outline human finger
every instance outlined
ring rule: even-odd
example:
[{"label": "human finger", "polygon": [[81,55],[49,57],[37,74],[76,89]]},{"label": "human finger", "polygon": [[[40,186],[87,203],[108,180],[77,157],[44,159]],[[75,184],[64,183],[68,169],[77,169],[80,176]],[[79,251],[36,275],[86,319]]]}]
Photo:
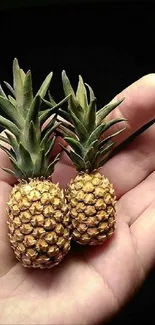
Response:
[{"label": "human finger", "polygon": [[132,225],[131,224],[130,230],[133,240],[135,244],[137,254],[137,258],[139,258],[143,272],[146,273],[155,265],[155,246],[154,242],[155,224],[155,198],[152,203],[143,212],[135,221]]},{"label": "human finger", "polygon": [[117,199],[118,199],[126,193],[142,182],[146,177],[154,171],[155,167],[155,125],[153,125],[144,133],[139,136],[131,143],[124,149],[115,156],[110,159],[100,170],[101,174],[103,174],[108,177],[113,184],[116,191]]},{"label": "human finger", "polygon": [[[128,121],[123,122],[123,126],[126,126],[126,130],[118,135],[116,139],[117,145],[119,144],[144,125],[155,117],[154,104],[155,106],[155,74],[153,73],[144,76],[133,83],[118,94],[112,99],[111,103],[117,100],[124,98],[124,101],[119,105],[108,115],[106,119],[107,121],[113,119],[120,118],[124,118]],[[111,133],[120,129],[120,124],[118,123],[111,127],[107,133]]]},{"label": "human finger", "polygon": [[9,195],[11,190],[11,186],[5,182],[1,181],[0,182],[0,208],[1,206],[0,215],[0,278],[3,274],[7,273],[14,264],[18,262],[17,261],[14,256],[13,253],[13,252],[10,246],[8,236],[8,230],[6,220],[7,222],[7,204],[9,197]]}]

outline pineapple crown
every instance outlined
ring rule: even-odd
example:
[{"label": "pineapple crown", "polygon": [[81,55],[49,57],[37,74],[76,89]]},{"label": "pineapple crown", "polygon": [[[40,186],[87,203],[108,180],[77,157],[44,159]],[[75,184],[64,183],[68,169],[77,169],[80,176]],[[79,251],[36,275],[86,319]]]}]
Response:
[{"label": "pineapple crown", "polygon": [[65,96],[68,96],[68,104],[65,110],[61,108],[59,110],[59,115],[57,119],[58,122],[62,121],[62,124],[58,128],[58,130],[70,147],[70,150],[63,148],[72,161],[75,167],[79,171],[85,171],[90,172],[99,168],[105,163],[115,144],[115,142],[111,140],[126,128],[123,128],[116,132],[106,137],[103,137],[105,131],[115,124],[127,120],[123,118],[119,118],[106,121],[105,119],[109,113],[117,107],[124,99],[110,103],[97,111],[96,100],[93,90],[88,84],[84,84],[82,77],[79,76],[78,86],[75,94],[65,70],[62,73],[62,80]]},{"label": "pineapple crown", "polygon": [[[63,103],[63,101],[51,108],[44,98],[49,87],[53,73],[49,73],[34,97],[33,93],[31,72],[30,70],[26,73],[19,67],[18,60],[15,58],[13,62],[13,87],[5,81],[5,84],[12,94],[7,96],[0,85],[0,106],[1,110],[0,125],[6,129],[5,133],[7,137],[0,136],[0,140],[9,145],[10,146],[4,146],[0,143],[0,148],[7,153],[11,161],[14,170],[3,168],[7,172],[12,174],[21,179],[26,179],[34,177],[47,177],[51,175],[54,169],[54,165],[59,160],[59,155],[56,156],[54,160],[50,163],[50,152],[54,145],[56,137],[53,133],[58,124],[56,123],[56,118],[58,106]],[[50,116],[54,117],[48,120],[47,120]],[[43,128],[44,122],[47,125]]]}]

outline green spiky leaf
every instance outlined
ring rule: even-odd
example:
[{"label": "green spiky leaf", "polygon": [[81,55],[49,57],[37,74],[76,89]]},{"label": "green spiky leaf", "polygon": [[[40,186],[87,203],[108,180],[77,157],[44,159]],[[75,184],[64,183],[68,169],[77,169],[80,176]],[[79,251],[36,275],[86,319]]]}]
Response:
[{"label": "green spiky leaf", "polygon": [[23,126],[23,122],[24,122],[22,117],[18,111],[17,110],[15,106],[7,99],[1,96],[0,97],[0,106],[1,108],[4,112],[9,117],[11,121],[15,123],[15,125],[22,128]]},{"label": "green spiky leaf", "polygon": [[87,97],[87,93],[83,80],[81,74],[79,77],[78,88],[77,86],[76,96],[77,100],[81,107],[85,112],[87,109],[88,104]]},{"label": "green spiky leaf", "polygon": [[116,118],[118,119],[109,120],[111,121],[106,122],[105,127],[103,131],[104,133],[106,131],[114,125],[118,123],[127,121],[127,119],[123,118]]},{"label": "green spiky leaf", "polygon": [[76,102],[74,98],[72,97],[74,96],[70,96],[69,98],[68,105],[68,109],[72,112],[73,112],[76,117],[79,118],[80,121],[83,122],[84,115],[83,114],[84,112],[82,108],[78,102]]},{"label": "green spiky leaf", "polygon": [[85,154],[83,159],[85,160],[83,161],[89,161],[90,162],[91,161],[94,154],[94,150],[93,146],[92,146],[88,148]]},{"label": "green spiky leaf", "polygon": [[31,177],[31,171],[33,168],[33,164],[32,159],[30,154],[22,144],[21,142],[19,145],[19,151],[20,159],[19,163],[21,167],[22,165],[22,170],[24,170],[24,173],[30,177]]},{"label": "green spiky leaf", "polygon": [[51,95],[50,91],[48,91],[48,95],[50,102],[52,105],[53,106],[55,106],[57,104]]},{"label": "green spiky leaf", "polygon": [[41,142],[41,146],[45,146],[50,136],[55,130],[59,125],[60,124],[55,124],[53,127],[49,128],[42,140]]},{"label": "green spiky leaf", "polygon": [[101,147],[114,137],[118,135],[123,132],[126,128],[125,126],[124,128],[123,128],[116,132],[112,134],[100,141],[99,145],[99,149]]},{"label": "green spiky leaf", "polygon": [[15,98],[15,90],[13,88],[8,82],[4,81],[4,83],[9,90],[12,94]]},{"label": "green spiky leaf", "polygon": [[5,133],[7,137],[9,142],[13,149],[16,153],[17,156],[18,153],[18,144],[15,137],[10,133],[6,131],[5,132]]},{"label": "green spiky leaf", "polygon": [[45,151],[45,155],[47,158],[53,148],[56,140],[56,136],[53,136],[53,138],[48,140],[46,146]]},{"label": "green spiky leaf", "polygon": [[82,158],[77,154],[74,151],[66,149],[60,142],[60,145],[71,160],[76,168],[78,170],[76,171],[85,170],[85,164]]},{"label": "green spiky leaf", "polygon": [[84,142],[85,142],[89,135],[89,134],[86,129],[85,127],[77,116],[73,113],[71,109],[69,109],[70,117],[71,115],[72,122],[75,128],[80,141],[83,143]]},{"label": "green spiky leaf", "polygon": [[0,125],[5,128],[9,130],[11,132],[18,138],[20,134],[20,131],[16,125],[12,122],[5,118],[1,116],[0,117]]},{"label": "green spiky leaf", "polygon": [[8,98],[11,103],[15,108],[16,106],[16,100],[10,95],[8,95]]},{"label": "green spiky leaf", "polygon": [[27,116],[26,117],[26,126],[27,128],[29,124],[32,120],[34,124],[34,125],[38,125],[39,121],[38,115],[39,113],[41,102],[41,98],[38,96],[36,96],[33,100],[28,112]]},{"label": "green spiky leaf", "polygon": [[27,141],[29,146],[29,150],[33,153],[38,152],[40,145],[40,132],[38,132],[36,127],[35,126],[33,121],[31,120],[29,127],[28,137]]},{"label": "green spiky leaf", "polygon": [[91,133],[87,139],[87,143],[85,144],[88,146],[97,139],[100,138],[101,134],[104,132],[106,125],[106,123],[104,123],[100,125],[94,129],[92,133]]},{"label": "green spiky leaf", "polygon": [[27,175],[26,174],[19,166],[17,162],[16,162],[12,159],[10,159],[12,163],[13,168],[16,176],[18,179],[27,179]]},{"label": "green spiky leaf", "polygon": [[70,137],[64,137],[64,139],[76,153],[80,155],[83,151],[84,149],[80,142]]},{"label": "green spiky leaf", "polygon": [[22,107],[23,101],[23,82],[21,74],[20,69],[18,62],[19,61],[15,58],[13,62],[13,85],[15,92],[16,100],[17,104],[17,108],[20,112]]},{"label": "green spiky leaf", "polygon": [[1,167],[2,170],[10,174],[11,175],[15,176],[15,172],[12,170],[8,168]]},{"label": "green spiky leaf", "polygon": [[111,141],[104,146],[100,148],[100,154],[101,156],[106,154],[109,150],[110,149],[115,145],[115,142],[111,142]]},{"label": "green spiky leaf", "polygon": [[49,119],[49,120],[46,125],[42,130],[41,135],[42,140],[46,134],[47,133],[49,129],[53,128],[53,127],[56,122],[56,115],[55,113],[52,119]]},{"label": "green spiky leaf", "polygon": [[68,77],[67,76],[65,70],[63,70],[62,73],[62,79],[63,87],[65,95],[66,96],[72,95],[74,99],[75,97],[75,93],[72,87]]},{"label": "green spiky leaf", "polygon": [[98,143],[98,140],[94,140],[96,141],[92,142],[90,146],[86,149],[85,148],[84,160],[87,160],[92,161],[94,157],[94,155],[96,152],[97,149],[98,151],[98,145],[97,147]]},{"label": "green spiky leaf", "polygon": [[[43,112],[39,117],[39,119],[42,126],[44,122],[51,116],[58,111],[58,108],[64,104],[68,99],[71,96],[67,96],[69,97],[66,97],[58,103],[55,106],[48,109],[44,111]],[[42,99],[43,101],[45,100],[43,99]],[[51,105],[50,102],[49,105]]]},{"label": "green spiky leaf", "polygon": [[9,157],[10,158],[14,159],[15,158],[15,154],[13,150],[11,149],[9,149],[4,146],[0,144],[0,149],[2,149]]},{"label": "green spiky leaf", "polygon": [[[43,99],[45,98],[42,98],[42,102],[46,105],[43,106],[44,110],[42,111],[45,111],[45,109],[49,109],[55,107],[50,103],[52,102],[48,102],[50,101]],[[56,105],[57,105],[57,104],[56,103]]]},{"label": "green spiky leaf", "polygon": [[7,98],[7,97],[4,91],[3,90],[1,84],[0,87],[0,96],[5,97],[3,98]]},{"label": "green spiky leaf", "polygon": [[45,79],[37,93],[36,96],[39,96],[43,98],[45,97],[46,93],[48,90],[53,74],[53,72],[50,72]]},{"label": "green spiky leaf", "polygon": [[96,121],[97,125],[98,125],[103,122],[103,121],[107,115],[110,115],[108,114],[112,111],[119,105],[123,102],[125,98],[122,98],[122,99],[109,104],[105,106],[97,112],[96,117]]},{"label": "green spiky leaf", "polygon": [[95,98],[93,90],[90,86],[90,84],[89,86],[86,82],[85,84],[88,88],[89,92],[89,98],[90,96],[89,100],[90,98],[90,102],[94,101]]},{"label": "green spiky leaf", "polygon": [[24,84],[25,76],[26,76],[24,70],[20,68],[20,72],[22,81]]},{"label": "green spiky leaf", "polygon": [[23,98],[24,116],[26,116],[28,111],[32,104],[33,100],[33,95],[32,82],[31,71],[29,70],[26,74],[25,76],[23,88]]},{"label": "green spiky leaf", "polygon": [[54,171],[55,164],[59,161],[60,157],[60,153],[58,153],[56,157],[54,159],[48,166],[45,172],[45,176],[47,177],[51,176],[51,175]]},{"label": "green spiky leaf", "polygon": [[39,121],[41,126],[43,126],[44,122],[51,116],[55,114],[57,112],[57,108],[53,107],[53,108],[45,110],[46,111],[41,112],[41,114],[39,114]]},{"label": "green spiky leaf", "polygon": [[96,99],[94,98],[95,99],[91,101],[89,105],[85,114],[84,122],[85,128],[86,128],[88,132],[92,132],[95,129],[96,125]]},{"label": "green spiky leaf", "polygon": [[81,170],[85,170],[85,163],[81,156],[74,152],[75,151],[70,150],[70,157],[76,167],[78,171]]},{"label": "green spiky leaf", "polygon": [[34,162],[32,174],[32,177],[35,177],[40,174],[40,171],[42,167],[43,169],[46,164],[45,163],[46,160],[45,159],[44,149],[40,149],[42,150],[38,151],[38,154],[35,161]]}]

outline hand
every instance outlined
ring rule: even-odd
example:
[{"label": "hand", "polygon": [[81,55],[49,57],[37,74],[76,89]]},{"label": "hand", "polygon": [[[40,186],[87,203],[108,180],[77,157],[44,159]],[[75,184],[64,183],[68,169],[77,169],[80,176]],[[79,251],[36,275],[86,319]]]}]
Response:
[{"label": "hand", "polygon": [[[14,179],[2,170],[0,172],[0,205],[1,209],[0,224],[0,324],[51,324],[55,325],[62,324],[96,324],[101,321],[103,322],[121,310],[122,306],[128,301],[143,282],[155,262],[155,171],[155,124],[144,133],[134,140],[131,144],[105,164],[101,171],[114,183],[118,200],[117,205],[116,231],[113,237],[101,246],[92,247],[85,247],[78,245],[74,245],[71,251],[58,266],[50,270],[25,269],[15,259],[8,240],[6,220],[7,219],[6,204]],[[124,102],[115,110],[111,113],[110,118],[121,116],[128,118],[128,123],[126,131],[117,137],[119,143],[146,123],[155,117],[155,74],[150,74],[137,81],[126,89],[117,97],[121,98],[125,96]],[[55,182],[59,181],[61,186],[65,187],[66,183],[76,174],[74,169],[70,164],[64,153],[61,153],[61,160],[56,166],[53,178]],[[0,166],[9,167],[9,161],[5,154],[0,150]]]}]

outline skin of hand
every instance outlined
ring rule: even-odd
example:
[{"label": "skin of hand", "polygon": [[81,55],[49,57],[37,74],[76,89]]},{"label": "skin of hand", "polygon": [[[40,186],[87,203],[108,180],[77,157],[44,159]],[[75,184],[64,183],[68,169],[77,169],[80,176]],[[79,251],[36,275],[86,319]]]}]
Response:
[{"label": "skin of hand", "polygon": [[[118,313],[136,292],[145,280],[150,270],[154,267],[155,257],[155,243],[154,239],[155,231],[155,124],[138,137],[124,149],[105,164],[101,172],[107,176],[114,185],[117,197],[117,204],[116,231],[112,238],[100,246],[90,247],[85,247],[73,244],[70,252],[58,266],[50,270],[25,269],[15,259],[8,240],[6,223],[7,217],[6,206],[11,188],[16,180],[1,169],[0,174],[0,290],[0,324],[47,324],[55,325],[64,324],[68,325],[104,323]],[[108,118],[125,117],[128,121],[126,130],[116,138],[118,144],[143,125],[155,117],[155,74],[149,74],[140,79],[124,90],[116,97],[119,99],[125,96],[125,100],[110,114]],[[59,182],[62,188],[77,174],[66,156],[62,151],[60,161],[56,166],[53,178],[53,182]],[[0,150],[0,165],[9,168],[10,164],[6,154]],[[119,129],[120,125],[116,125],[113,130]]]}]

